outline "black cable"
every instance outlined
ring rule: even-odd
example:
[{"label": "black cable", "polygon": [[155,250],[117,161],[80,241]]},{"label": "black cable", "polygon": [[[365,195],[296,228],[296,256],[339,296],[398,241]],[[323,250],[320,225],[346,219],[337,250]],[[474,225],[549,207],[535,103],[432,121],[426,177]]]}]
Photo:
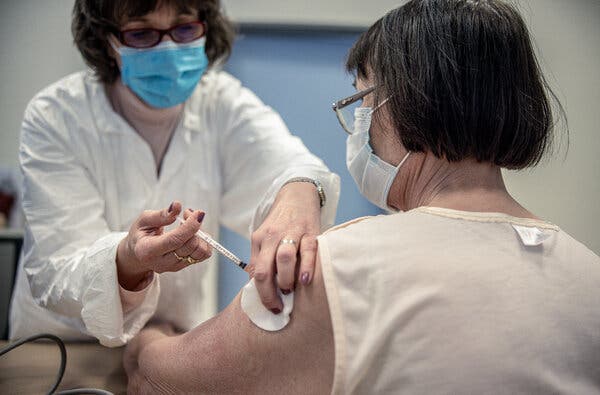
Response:
[{"label": "black cable", "polygon": [[61,359],[59,371],[54,385],[48,393],[48,395],[72,395],[81,394],[114,395],[113,393],[104,390],[92,388],[84,388],[65,390],[59,392],[55,392],[63,377],[65,370],[67,358],[66,349],[62,340],[57,336],[50,334],[40,334],[21,339],[11,344],[0,350],[0,356],[1,356],[18,347],[26,343],[41,339],[50,339],[57,343],[60,349]]},{"label": "black cable", "polygon": [[12,344],[0,350],[0,356],[1,356],[14,349],[26,343],[34,341],[40,339],[48,339],[56,342],[60,349],[61,357],[60,367],[57,376],[55,383],[51,389],[48,393],[48,395],[53,394],[56,389],[59,385],[63,377],[65,369],[67,357],[66,350],[65,346],[62,340],[58,337],[54,335],[50,334],[41,334],[32,336],[19,340]]}]

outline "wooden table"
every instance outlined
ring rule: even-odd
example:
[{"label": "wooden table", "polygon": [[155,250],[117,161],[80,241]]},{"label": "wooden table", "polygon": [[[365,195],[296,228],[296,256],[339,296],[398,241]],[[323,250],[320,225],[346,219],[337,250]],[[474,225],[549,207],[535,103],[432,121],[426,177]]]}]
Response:
[{"label": "wooden table", "polygon": [[[52,342],[38,342],[25,344],[0,357],[0,394],[44,394],[50,389],[54,382],[60,365],[60,352],[58,346]],[[118,394],[125,394],[127,381],[122,365],[122,356],[124,348],[108,348],[92,343],[66,343],[67,359],[65,373],[58,390],[64,390],[78,388],[94,388],[103,389]],[[7,345],[6,341],[0,341],[0,349]]]}]

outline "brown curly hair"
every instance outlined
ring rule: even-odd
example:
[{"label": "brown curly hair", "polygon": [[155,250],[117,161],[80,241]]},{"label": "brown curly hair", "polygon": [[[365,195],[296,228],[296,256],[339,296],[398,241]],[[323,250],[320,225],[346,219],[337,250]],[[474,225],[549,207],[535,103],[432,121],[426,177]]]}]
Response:
[{"label": "brown curly hair", "polygon": [[118,32],[123,22],[129,18],[142,16],[151,12],[161,6],[173,6],[181,12],[198,11],[198,18],[207,23],[207,31],[206,52],[211,66],[216,62],[225,61],[230,55],[235,35],[234,27],[221,11],[220,0],[76,0],[73,8],[71,28],[75,44],[82,55],[86,64],[92,68],[103,83],[112,83],[119,77],[120,73],[117,63],[109,54],[109,34]]}]

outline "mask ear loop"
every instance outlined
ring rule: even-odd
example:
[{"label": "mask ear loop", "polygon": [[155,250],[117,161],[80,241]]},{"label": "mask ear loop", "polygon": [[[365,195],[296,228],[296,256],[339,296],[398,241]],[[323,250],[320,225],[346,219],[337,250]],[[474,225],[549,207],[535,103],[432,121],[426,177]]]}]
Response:
[{"label": "mask ear loop", "polygon": [[119,48],[121,45],[120,41],[119,41],[113,33],[109,33],[107,40],[109,44],[115,52],[119,53]]},{"label": "mask ear loop", "polygon": [[391,96],[389,97],[388,97],[371,110],[369,114],[371,115],[378,109],[388,102],[390,100]]},{"label": "mask ear loop", "polygon": [[[375,107],[371,109],[372,110],[368,112],[369,117],[370,115],[371,117],[373,113],[384,105],[390,100],[391,96],[389,96],[380,103]],[[369,129],[369,138],[367,142],[368,143],[370,147],[370,127]],[[371,147],[371,151],[372,153],[372,149]],[[404,161],[406,158],[402,160]]]},{"label": "mask ear loop", "polygon": [[[372,108],[370,112],[368,112],[368,115],[372,117],[372,114],[377,110],[387,103],[390,100],[391,96],[389,96],[376,106],[377,107]],[[370,131],[369,130],[369,135],[370,135]],[[370,137],[369,136],[369,141],[370,139]]]},{"label": "mask ear loop", "polygon": [[[380,103],[368,113],[371,115],[378,109],[388,102],[391,98],[391,96],[388,96],[387,98]],[[396,171],[404,164],[410,155],[412,151],[408,151],[406,155],[404,157],[396,167]]]},{"label": "mask ear loop", "polygon": [[404,157],[400,162],[396,168],[398,170],[407,160],[412,152],[410,151],[408,151],[406,155]]}]

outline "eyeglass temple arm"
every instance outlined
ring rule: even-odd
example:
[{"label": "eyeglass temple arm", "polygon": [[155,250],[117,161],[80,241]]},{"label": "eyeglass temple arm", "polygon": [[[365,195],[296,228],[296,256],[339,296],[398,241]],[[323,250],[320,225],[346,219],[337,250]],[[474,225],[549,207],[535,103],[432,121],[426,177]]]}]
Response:
[{"label": "eyeglass temple arm", "polygon": [[333,110],[340,109],[352,104],[361,99],[368,94],[375,90],[375,86],[369,88],[359,92],[349,97],[342,99],[338,101],[333,104]]}]

